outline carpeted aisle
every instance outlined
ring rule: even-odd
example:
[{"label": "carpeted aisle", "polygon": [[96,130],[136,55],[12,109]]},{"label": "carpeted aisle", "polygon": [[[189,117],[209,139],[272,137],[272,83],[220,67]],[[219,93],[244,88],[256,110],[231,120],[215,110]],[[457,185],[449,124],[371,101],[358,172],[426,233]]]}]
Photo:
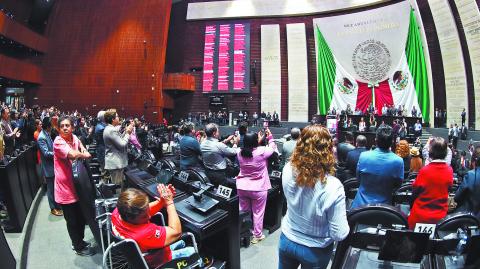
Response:
[{"label": "carpeted aisle", "polygon": [[[51,215],[48,203],[47,197],[43,196],[39,206],[37,214],[35,217],[31,234],[31,238],[28,249],[27,262],[26,268],[30,269],[73,268],[92,269],[101,268],[102,255],[98,254],[90,257],[82,257],[75,254],[71,248],[71,242],[68,235],[64,218]],[[85,240],[94,244],[93,236],[86,225]]]}]

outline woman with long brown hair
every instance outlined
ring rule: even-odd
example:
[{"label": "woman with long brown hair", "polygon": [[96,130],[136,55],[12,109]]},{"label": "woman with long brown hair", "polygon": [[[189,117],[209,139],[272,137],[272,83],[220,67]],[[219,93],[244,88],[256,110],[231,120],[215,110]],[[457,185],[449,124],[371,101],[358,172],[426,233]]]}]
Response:
[{"label": "woman with long brown hair", "polygon": [[303,268],[327,268],[333,249],[333,242],[342,240],[349,234],[349,227],[346,216],[345,195],[342,183],[334,176],[335,168],[335,159],[333,155],[333,143],[328,129],[319,125],[312,125],[304,128],[291,157],[291,161],[286,164],[283,170],[282,183],[288,207],[286,214],[282,222],[282,232],[279,244],[279,269],[297,268],[301,264]]},{"label": "woman with long brown hair", "polygon": [[400,140],[396,148],[396,155],[402,158],[402,159],[404,163],[404,171],[407,172],[410,170],[410,160],[411,162],[410,147],[408,141],[404,140]]}]

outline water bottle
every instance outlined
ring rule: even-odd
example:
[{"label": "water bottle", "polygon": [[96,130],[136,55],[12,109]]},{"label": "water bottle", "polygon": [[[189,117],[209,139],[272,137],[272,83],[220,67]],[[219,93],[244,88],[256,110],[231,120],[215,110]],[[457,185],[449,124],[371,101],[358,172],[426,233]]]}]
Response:
[{"label": "water bottle", "polygon": [[457,233],[457,237],[459,240],[455,252],[455,254],[457,257],[462,255],[463,252],[466,245],[468,236],[464,230],[460,228],[458,228]]}]

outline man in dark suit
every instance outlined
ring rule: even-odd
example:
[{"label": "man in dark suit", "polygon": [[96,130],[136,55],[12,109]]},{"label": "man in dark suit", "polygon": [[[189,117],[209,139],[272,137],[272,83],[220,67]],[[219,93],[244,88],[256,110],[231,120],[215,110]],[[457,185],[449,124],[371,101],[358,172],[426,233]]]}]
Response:
[{"label": "man in dark suit", "polygon": [[455,162],[455,164],[454,169],[460,179],[464,179],[463,178],[468,172],[470,165],[470,161],[467,157],[466,151],[462,151],[460,154],[460,156]]},{"label": "man in dark suit", "polygon": [[51,214],[62,217],[63,213],[60,206],[55,202],[54,193],[54,180],[55,176],[54,171],[54,161],[53,142],[51,138],[50,133],[52,128],[50,119],[49,117],[45,117],[42,122],[42,128],[43,128],[38,137],[37,142],[40,154],[42,173],[45,178],[46,183],[47,187],[47,196],[49,205],[51,210]]},{"label": "man in dark suit", "polygon": [[353,133],[349,132],[346,132],[345,137],[345,142],[339,143],[337,147],[337,155],[338,161],[340,164],[345,163],[348,152],[356,148],[355,147],[353,144]]},{"label": "man in dark suit", "polygon": [[359,158],[361,153],[367,150],[366,147],[367,141],[366,137],[362,135],[358,135],[356,139],[356,148],[348,152],[346,160],[346,166],[347,168],[350,172],[352,176],[356,176],[356,171]]},{"label": "man in dark suit", "polygon": [[463,140],[467,140],[468,130],[468,129],[464,123],[461,128],[460,126],[460,139]]},{"label": "man in dark suit", "polygon": [[273,121],[276,126],[280,125],[279,124],[279,114],[275,111],[274,110],[273,117]]},{"label": "man in dark suit", "polygon": [[473,170],[470,170],[465,176],[461,184],[457,190],[455,196],[455,201],[458,205],[456,212],[466,211],[474,214],[478,216],[480,209],[480,197],[479,193],[480,187],[480,146],[476,146],[473,152],[472,158],[473,166]]}]

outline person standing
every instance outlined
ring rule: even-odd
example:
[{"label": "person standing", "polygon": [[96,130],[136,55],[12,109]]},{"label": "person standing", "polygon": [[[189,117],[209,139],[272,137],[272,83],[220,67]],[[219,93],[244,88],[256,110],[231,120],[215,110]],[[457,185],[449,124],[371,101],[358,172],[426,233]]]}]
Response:
[{"label": "person standing", "polygon": [[326,268],[333,253],[334,242],[344,240],[349,233],[349,227],[346,215],[345,194],[343,186],[337,178],[333,176],[335,172],[335,159],[333,155],[333,143],[328,129],[317,125],[311,125],[304,128],[298,141],[290,161],[285,165],[282,175],[282,185],[287,204],[287,212],[282,221],[279,249],[279,269],[297,269],[300,264],[302,268]]},{"label": "person standing", "polygon": [[202,154],[203,163],[205,167],[205,172],[207,176],[213,184],[217,185],[225,185],[226,180],[227,176],[226,172],[227,166],[226,158],[230,157],[234,157],[238,152],[237,148],[235,143],[233,148],[228,147],[225,143],[232,141],[236,142],[234,135],[230,135],[228,138],[221,142],[217,139],[221,136],[217,125],[213,123],[209,123],[205,128],[205,133],[207,137],[205,141],[201,143],[200,147]]},{"label": "person standing", "polygon": [[446,128],[447,124],[447,110],[445,109],[444,108],[442,114],[441,112],[442,116],[441,114],[442,118],[442,126],[445,126]]},{"label": "person standing", "polygon": [[275,126],[279,126],[279,120],[280,122],[279,115],[276,111],[274,111],[272,116],[273,122],[275,125]]},{"label": "person standing", "polygon": [[459,129],[457,124],[455,123],[453,128],[452,137],[452,143],[455,149],[457,149],[458,140],[459,136]]},{"label": "person standing", "polygon": [[415,138],[416,138],[422,135],[422,125],[418,119],[417,121],[414,125],[414,132]]},{"label": "person standing", "polygon": [[453,124],[451,124],[449,129],[448,130],[448,143],[452,143],[454,128]]},{"label": "person standing", "polygon": [[468,171],[461,184],[457,190],[454,199],[458,206],[456,210],[458,212],[471,212],[478,217],[480,212],[480,146],[476,146],[473,151],[471,160],[472,164],[472,170]]},{"label": "person standing", "polygon": [[128,164],[127,147],[130,135],[133,132],[134,124],[132,120],[123,133],[120,132],[120,120],[116,109],[110,109],[105,112],[105,121],[107,125],[104,130],[103,137],[105,145],[105,169],[109,171],[111,177],[112,183],[119,185],[123,188],[124,176],[123,170]]},{"label": "person standing", "polygon": [[179,143],[180,147],[180,169],[185,170],[189,168],[200,167],[200,162],[199,158],[202,153],[200,148],[200,144],[196,138],[195,133],[194,125],[191,123],[187,123],[183,125],[184,136],[181,138]]},{"label": "person standing", "polygon": [[2,107],[0,112],[1,116],[1,121],[0,123],[3,129],[3,139],[5,144],[4,153],[6,155],[10,155],[14,152],[15,144],[16,140],[20,137],[21,133],[20,134],[19,128],[13,128],[13,130],[10,124],[10,111],[8,107]]},{"label": "person standing", "polygon": [[362,153],[368,150],[366,149],[367,143],[367,138],[363,135],[358,135],[356,138],[356,148],[355,148],[347,153],[346,162],[346,167],[350,172],[352,176],[355,176],[356,174],[357,167],[359,158],[360,158],[361,153]]},{"label": "person standing", "polygon": [[288,162],[296,146],[298,139],[300,136],[301,130],[297,127],[295,127],[291,129],[290,134],[291,139],[283,144],[282,151],[281,150],[282,167]]},{"label": "person standing", "polygon": [[72,168],[72,161],[79,159],[89,159],[91,156],[81,143],[79,139],[73,134],[73,121],[67,117],[62,117],[59,121],[59,134],[55,139],[53,145],[54,156],[55,192],[54,191],[55,201],[61,206],[67,226],[68,233],[72,242],[72,247],[76,254],[82,256],[91,256],[95,254],[94,250],[90,246],[90,244],[84,241],[85,226],[87,222],[84,214],[79,203],[79,199],[74,186]]},{"label": "person standing", "polygon": [[253,115],[252,114],[253,122],[253,126],[257,126],[258,124],[258,115],[256,111],[255,111]]},{"label": "person standing", "polygon": [[361,117],[358,127],[358,131],[361,132],[365,132],[366,130],[366,123],[364,119],[364,117]]},{"label": "person standing", "polygon": [[461,140],[467,140],[468,130],[467,126],[466,125],[462,125],[462,127],[460,129],[460,136]]},{"label": "person standing", "polygon": [[357,178],[360,183],[359,188],[351,207],[353,209],[364,205],[381,203],[392,204],[392,195],[394,188],[400,185],[404,177],[404,164],[402,159],[391,151],[392,141],[393,137],[392,132],[392,127],[385,125],[378,128],[376,134],[376,142],[377,148],[371,151],[363,152],[360,156],[357,168]]},{"label": "person standing", "polygon": [[466,110],[464,107],[461,113],[461,122],[462,126],[465,125],[466,119]]},{"label": "person standing", "polygon": [[352,132],[346,132],[345,135],[345,141],[341,143],[338,144],[337,149],[337,155],[339,164],[343,165],[345,164],[348,152],[355,149],[355,146],[353,145],[354,141],[354,137]]},{"label": "person standing", "polygon": [[40,132],[38,136],[37,143],[40,153],[40,157],[41,163],[42,173],[45,178],[47,190],[47,196],[52,215],[59,216],[63,215],[60,205],[55,202],[54,187],[55,176],[54,167],[54,155],[53,142],[50,136],[51,129],[52,129],[51,123],[49,117],[45,117],[42,122],[43,129]]},{"label": "person standing", "polygon": [[411,116],[413,117],[417,117],[417,110],[415,106],[414,105],[411,112]]},{"label": "person standing", "polygon": [[447,154],[447,144],[443,138],[435,137],[430,141],[429,155],[432,161],[420,170],[418,175],[413,184],[413,205],[408,218],[409,229],[414,229],[417,223],[428,223],[435,224],[447,215],[448,207],[449,188],[453,185],[453,171],[451,167],[444,162]]},{"label": "person standing", "polygon": [[105,152],[105,145],[103,137],[103,133],[106,126],[104,119],[105,111],[104,112],[103,110],[98,112],[97,117],[97,123],[94,130],[94,138],[96,142],[96,156],[99,162],[100,166],[100,171],[104,176]]},{"label": "person standing", "polygon": [[269,144],[266,146],[258,146],[263,139],[263,135],[255,133],[247,133],[244,138],[243,149],[237,154],[240,168],[240,172],[236,179],[237,191],[239,199],[239,206],[241,211],[245,211],[252,212],[253,218],[253,237],[250,243],[255,244],[266,238],[262,231],[263,227],[263,222],[268,191],[271,187],[268,171],[267,159],[273,154],[276,147],[271,132],[267,128],[265,135]]}]

